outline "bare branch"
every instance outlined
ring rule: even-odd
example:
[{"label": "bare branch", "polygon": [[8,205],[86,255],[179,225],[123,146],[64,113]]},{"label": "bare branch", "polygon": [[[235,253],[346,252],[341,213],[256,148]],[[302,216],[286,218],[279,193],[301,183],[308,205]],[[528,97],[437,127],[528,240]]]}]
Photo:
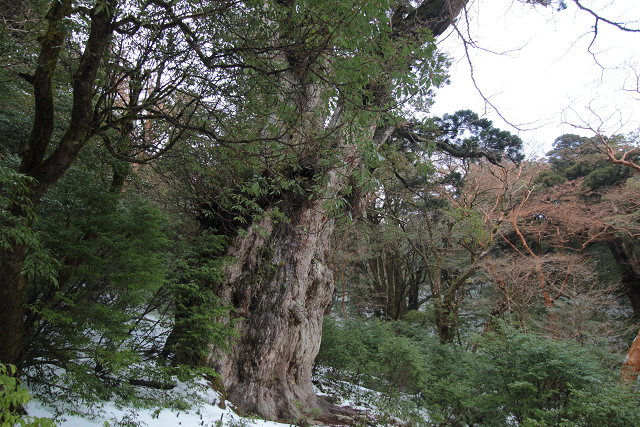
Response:
[{"label": "bare branch", "polygon": [[590,8],[588,8],[581,4],[580,0],[572,0],[578,7],[580,9],[590,14],[595,18],[594,31],[594,41],[597,35],[598,23],[601,21],[608,24],[613,26],[622,31],[636,33],[640,32],[640,29],[630,28],[625,23],[613,21],[605,18],[601,16]]}]

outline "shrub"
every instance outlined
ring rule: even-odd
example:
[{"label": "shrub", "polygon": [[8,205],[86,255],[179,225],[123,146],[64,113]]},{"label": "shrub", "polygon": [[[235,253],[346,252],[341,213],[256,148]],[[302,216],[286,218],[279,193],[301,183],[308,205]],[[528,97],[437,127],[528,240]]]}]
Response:
[{"label": "shrub", "polygon": [[380,375],[385,381],[385,385],[390,389],[400,392],[412,394],[419,394],[423,387],[425,382],[424,376],[427,370],[427,362],[421,353],[416,342],[401,336],[392,336],[381,344],[379,348],[379,355]]},{"label": "shrub", "polygon": [[17,369],[12,365],[4,365],[0,363],[0,426],[5,427],[15,426],[32,427],[54,427],[55,425],[51,419],[47,418],[29,417],[30,416],[20,414],[23,406],[31,400],[31,395],[15,375]]},{"label": "shrub", "polygon": [[479,340],[480,349],[475,361],[472,377],[477,386],[475,406],[479,411],[478,418],[485,420],[483,425],[492,426],[520,425],[529,426],[618,426],[640,425],[640,413],[637,408],[638,398],[617,384],[612,373],[603,367],[589,349],[570,341],[555,341],[532,334],[526,334],[503,325],[498,333],[487,334]]},{"label": "shrub", "polygon": [[509,426],[545,427],[557,426],[570,427],[623,427],[640,424],[640,398],[633,390],[617,383],[617,373],[609,369],[610,356],[603,356],[601,349],[584,346],[572,341],[554,341],[531,333],[527,334],[501,323],[497,331],[477,338],[477,353],[469,352],[461,346],[440,344],[437,338],[420,327],[403,322],[364,321],[360,319],[340,320],[326,318],[321,349],[317,362],[341,379],[374,389],[368,399],[389,420],[400,419],[416,424],[498,427]]},{"label": "shrub", "polygon": [[315,367],[322,366],[330,369],[330,373],[337,379],[346,380],[358,384],[360,383],[364,375],[370,375],[375,371],[377,346],[381,337],[379,333],[381,328],[376,328],[359,319],[338,321],[328,316],[324,320],[321,347],[315,362]]}]

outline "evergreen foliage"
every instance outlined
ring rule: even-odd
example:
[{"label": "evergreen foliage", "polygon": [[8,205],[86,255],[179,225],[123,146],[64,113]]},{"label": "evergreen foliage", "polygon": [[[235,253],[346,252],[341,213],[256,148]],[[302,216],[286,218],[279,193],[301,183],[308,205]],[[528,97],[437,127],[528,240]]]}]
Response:
[{"label": "evergreen foliage", "polygon": [[[555,139],[552,150],[547,153],[549,169],[540,173],[536,180],[548,187],[563,183],[567,180],[573,180],[584,178],[582,185],[587,188],[596,189],[620,184],[632,175],[633,171],[629,167],[612,164],[600,149],[596,141],[589,138],[571,134],[565,134]],[[618,136],[608,139],[608,143],[616,150],[620,151],[624,149],[626,145],[624,138]]]},{"label": "evergreen foliage", "polygon": [[[124,191],[114,193],[110,183],[111,167],[99,161],[100,157],[88,157],[74,165],[35,208],[24,194],[27,190],[22,182],[30,178],[16,173],[9,165],[2,168],[2,221],[13,220],[7,213],[12,204],[23,204],[23,210],[31,209],[32,227],[2,227],[2,239],[23,239],[29,251],[26,261],[28,303],[27,307],[24,370],[26,379],[40,400],[52,404],[65,414],[80,413],[99,414],[101,401],[112,400],[131,407],[185,405],[185,400],[169,394],[178,379],[191,383],[203,374],[216,375],[208,369],[193,370],[212,342],[225,348],[234,332],[233,328],[222,323],[229,313],[213,293],[213,286],[223,279],[221,271],[224,261],[219,255],[225,237],[206,235],[181,244],[185,237],[175,234],[183,225],[169,223],[165,215],[150,203],[142,187],[132,180]],[[166,341],[173,328],[187,330],[178,343],[182,357],[174,359],[172,366],[164,365],[162,356],[175,352]],[[154,392],[140,390],[140,385],[151,387]]]},{"label": "evergreen foliage", "polygon": [[[404,402],[413,402],[413,408],[404,412],[404,416],[417,413],[420,407],[427,415],[415,420],[422,425],[465,425],[496,427],[516,425],[525,426],[620,426],[636,425],[640,420],[638,396],[629,388],[617,383],[617,374],[607,366],[598,349],[566,341],[554,341],[532,333],[526,333],[500,322],[495,331],[475,338],[472,346],[441,345],[433,335],[423,329],[404,322],[385,322],[326,318],[323,343],[317,363],[336,378],[368,386]],[[392,407],[391,400],[374,401],[382,411]]]},{"label": "evergreen foliage", "polygon": [[203,366],[206,359],[210,354],[212,344],[218,345],[221,350],[228,350],[232,339],[237,335],[232,322],[228,321],[229,311],[234,308],[225,306],[215,293],[215,289],[224,279],[222,268],[227,261],[221,255],[226,240],[224,236],[215,235],[205,231],[192,242],[184,245],[184,250],[173,263],[169,277],[169,287],[172,297],[175,311],[173,328],[161,353],[163,357],[172,356],[174,365],[183,364],[189,366]]},{"label": "evergreen foliage", "polygon": [[[24,273],[31,279],[49,280],[53,285],[57,286],[57,280],[56,261],[49,250],[43,246],[38,232],[33,230],[30,226],[31,222],[37,221],[37,212],[32,202],[28,196],[29,190],[29,183],[33,179],[17,172],[10,165],[11,156],[6,156],[6,164],[0,162],[0,247],[10,251],[13,246],[17,244],[23,246],[27,255],[25,260]],[[21,217],[17,218],[10,212],[16,208],[22,210],[25,214]],[[0,160],[4,160],[1,156]]]},{"label": "evergreen foliage", "polygon": [[[596,356],[593,348],[584,347],[570,341],[555,341],[532,334],[526,334],[503,324],[497,332],[488,333],[478,341],[478,363],[472,377],[477,385],[476,404],[483,419],[492,420],[493,425],[509,425],[511,416],[521,425],[601,425],[588,418],[593,414],[585,414],[582,407],[585,403],[609,400],[613,389],[624,395],[631,396],[624,387],[618,386],[615,373],[605,368]],[[630,415],[623,404],[620,418],[608,419],[604,425],[625,425],[638,423],[640,415],[636,410],[631,419],[624,419]]]},{"label": "evergreen foliage", "polygon": [[485,152],[497,162],[505,158],[514,163],[518,163],[525,159],[522,152],[523,144],[521,139],[507,131],[497,129],[489,119],[479,117],[477,113],[469,110],[460,110],[451,115],[446,114],[441,118],[433,119],[438,129],[438,138],[463,155],[458,157],[474,156],[477,152]]}]

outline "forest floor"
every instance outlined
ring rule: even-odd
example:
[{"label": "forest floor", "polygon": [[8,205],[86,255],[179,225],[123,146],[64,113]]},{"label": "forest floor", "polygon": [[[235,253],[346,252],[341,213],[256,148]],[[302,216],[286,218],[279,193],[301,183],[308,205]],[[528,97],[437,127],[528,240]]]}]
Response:
[{"label": "forest floor", "polygon": [[197,392],[201,402],[187,410],[157,409],[133,409],[125,408],[113,402],[105,402],[98,410],[86,408],[88,413],[99,412],[93,416],[82,416],[65,414],[64,409],[47,406],[35,398],[26,405],[29,416],[53,418],[58,427],[94,427],[99,426],[110,427],[114,426],[167,427],[245,427],[256,426],[260,427],[307,426],[314,425],[334,427],[360,425],[376,425],[376,412],[366,402],[366,396],[373,392],[345,383],[325,380],[321,377],[315,381],[317,395],[341,408],[343,414],[316,418],[311,414],[305,418],[285,423],[272,422],[252,417],[242,417],[235,412],[229,402],[223,402],[219,393],[210,388]]}]

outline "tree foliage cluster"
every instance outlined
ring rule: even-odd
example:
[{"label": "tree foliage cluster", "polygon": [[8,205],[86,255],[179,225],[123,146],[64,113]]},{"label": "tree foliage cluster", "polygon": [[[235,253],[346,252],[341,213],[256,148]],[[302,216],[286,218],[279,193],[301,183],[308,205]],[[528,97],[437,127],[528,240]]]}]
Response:
[{"label": "tree foliage cluster", "polygon": [[[232,327],[209,319],[224,319],[229,312],[213,293],[213,286],[222,280],[222,238],[215,236],[197,236],[184,224],[178,227],[171,224],[167,215],[154,206],[144,191],[144,183],[130,182],[125,192],[112,192],[109,166],[89,159],[76,163],[33,210],[34,224],[23,233],[30,251],[25,263],[27,287],[23,338],[25,355],[21,368],[27,381],[40,400],[55,404],[64,415],[94,407],[99,416],[99,403],[104,400],[120,400],[124,404],[174,406],[186,405],[186,401],[166,392],[175,386],[176,376],[186,381],[199,378],[188,370],[199,365],[194,362],[208,355],[208,345],[215,342],[225,347],[234,333]],[[140,390],[140,385],[159,390],[155,394]],[[8,178],[20,183],[9,171]],[[3,236],[4,243],[12,236]]]}]

